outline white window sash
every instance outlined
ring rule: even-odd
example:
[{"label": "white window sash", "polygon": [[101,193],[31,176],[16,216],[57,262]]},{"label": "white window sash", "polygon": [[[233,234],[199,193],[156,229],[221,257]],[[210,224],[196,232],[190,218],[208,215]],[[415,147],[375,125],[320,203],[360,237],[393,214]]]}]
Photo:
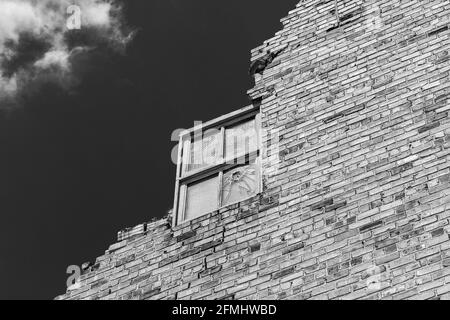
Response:
[{"label": "white window sash", "polygon": [[[238,155],[232,159],[225,159],[225,134],[226,126],[221,126],[220,139],[218,149],[218,163],[201,168],[196,170],[188,171],[188,167],[191,155],[191,136],[180,137],[180,141],[178,153],[177,173],[176,178],[173,217],[174,226],[186,222],[186,210],[187,192],[188,184],[194,183],[199,180],[214,176],[214,174],[218,174],[218,201],[217,210],[246,200],[261,192],[263,187],[262,181],[261,162],[261,139],[262,135],[261,120],[261,111],[241,118],[236,122],[229,125],[235,125],[240,122],[253,119],[255,120],[257,149],[248,153],[245,149],[242,155]],[[236,160],[242,157],[251,158],[255,157],[257,184],[255,194],[245,199],[222,206],[223,201],[222,197],[223,179],[223,175],[224,171],[234,167],[238,167],[240,164],[228,164],[227,161]]]}]

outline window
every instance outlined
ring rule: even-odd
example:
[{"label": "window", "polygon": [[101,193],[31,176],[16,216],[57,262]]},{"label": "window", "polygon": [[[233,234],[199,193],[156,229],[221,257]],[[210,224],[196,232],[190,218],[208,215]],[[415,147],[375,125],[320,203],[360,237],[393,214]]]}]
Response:
[{"label": "window", "polygon": [[177,178],[175,194],[175,223],[181,223],[211,212],[225,206],[239,202],[259,193],[261,188],[260,169],[260,120],[259,113],[253,109],[243,114],[238,113],[227,119],[219,118],[220,121],[207,123],[202,128],[189,131],[180,137],[180,146],[177,170]]}]

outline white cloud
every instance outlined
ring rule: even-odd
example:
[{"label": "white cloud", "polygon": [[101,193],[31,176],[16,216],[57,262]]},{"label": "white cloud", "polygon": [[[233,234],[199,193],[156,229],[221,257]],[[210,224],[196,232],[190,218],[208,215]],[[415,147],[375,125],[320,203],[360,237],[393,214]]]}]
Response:
[{"label": "white cloud", "polygon": [[0,77],[0,98],[8,97],[15,93],[17,90],[17,77],[13,76],[9,78],[5,78],[1,76]]},{"label": "white cloud", "polygon": [[54,51],[50,51],[46,52],[43,58],[39,60],[34,63],[34,66],[40,69],[48,69],[52,67],[55,67],[60,68],[65,71],[68,71],[70,68],[70,63],[69,61],[70,53],[64,50],[52,50]]},{"label": "white cloud", "polygon": [[42,27],[42,21],[40,16],[36,12],[31,4],[20,0],[0,0],[0,49],[2,48],[5,41],[8,40],[18,41],[19,34],[26,31],[31,31],[38,32]]},{"label": "white cloud", "polygon": [[110,26],[111,20],[110,15],[112,8],[110,3],[98,3],[93,6],[86,2],[81,4],[82,20],[83,23],[92,26],[100,26],[104,27],[106,26]]},{"label": "white cloud", "polygon": [[[72,5],[78,5],[81,10],[81,28],[87,28],[94,33],[97,40],[110,43],[113,48],[122,49],[132,37],[123,30],[121,19],[121,8],[116,0],[0,0],[0,98],[7,96],[15,96],[29,80],[38,81],[37,71],[46,71],[46,79],[48,80],[50,72],[54,72],[58,82],[65,73],[67,79],[71,78],[71,58],[76,54],[89,51],[93,44],[79,44],[74,50],[67,41],[68,32],[74,32],[67,29],[67,8]],[[21,38],[24,34],[32,38],[45,43],[45,52],[38,52],[32,61],[26,61],[23,65],[15,61],[14,70],[9,70],[7,65],[18,56]]]}]

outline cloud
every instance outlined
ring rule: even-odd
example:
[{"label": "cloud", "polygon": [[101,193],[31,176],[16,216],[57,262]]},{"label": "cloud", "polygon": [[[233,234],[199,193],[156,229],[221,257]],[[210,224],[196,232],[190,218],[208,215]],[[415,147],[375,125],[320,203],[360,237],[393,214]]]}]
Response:
[{"label": "cloud", "polygon": [[[115,0],[0,0],[0,108],[17,99],[30,83],[34,86],[40,82],[55,82],[66,88],[76,82],[76,73],[73,67],[74,60],[80,55],[87,55],[97,47],[106,48],[118,52],[123,52],[133,35],[123,22],[123,11],[121,5]],[[68,19],[74,14],[67,9],[75,4],[80,9],[81,25],[80,30],[69,30],[68,25]],[[82,61],[90,61],[85,57]]]},{"label": "cloud", "polygon": [[63,71],[68,71],[70,68],[70,64],[69,60],[71,53],[65,50],[55,50],[46,52],[44,56],[39,60],[34,63],[34,67],[41,69],[49,69],[52,67],[60,68]]}]

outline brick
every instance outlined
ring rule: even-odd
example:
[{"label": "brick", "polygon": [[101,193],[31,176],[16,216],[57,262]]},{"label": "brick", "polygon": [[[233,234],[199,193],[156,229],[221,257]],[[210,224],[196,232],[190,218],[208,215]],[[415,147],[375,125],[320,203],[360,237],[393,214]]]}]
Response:
[{"label": "brick", "polygon": [[376,262],[377,265],[385,264],[397,259],[400,257],[400,253],[398,252],[394,253],[391,254],[387,255],[386,255],[377,259]]},{"label": "brick", "polygon": [[183,241],[190,238],[195,236],[196,235],[196,231],[189,231],[177,237],[177,240],[178,242]]},{"label": "brick", "polygon": [[440,126],[440,122],[436,122],[429,124],[422,127],[418,129],[419,134],[431,130]]},{"label": "brick", "polygon": [[317,210],[333,204],[333,199],[328,199],[321,201],[315,204],[311,205],[311,210]]},{"label": "brick", "polygon": [[275,273],[272,275],[272,279],[276,279],[284,277],[291,274],[295,272],[295,267],[292,267],[285,269]]},{"label": "brick", "polygon": [[249,248],[250,253],[256,252],[260,250],[261,246],[262,245],[258,243],[258,244],[251,245]]},{"label": "brick", "polygon": [[282,253],[283,255],[291,253],[304,248],[305,246],[306,245],[302,242],[301,242],[288,247],[285,249],[283,249]]},{"label": "brick", "polygon": [[383,224],[383,221],[380,220],[380,221],[373,222],[365,225],[361,227],[360,228],[360,232],[364,232],[371,229],[379,226]]},{"label": "brick", "polygon": [[161,288],[153,288],[155,289],[150,289],[143,292],[142,297],[142,299],[148,299],[154,296],[159,294],[161,292]]}]

